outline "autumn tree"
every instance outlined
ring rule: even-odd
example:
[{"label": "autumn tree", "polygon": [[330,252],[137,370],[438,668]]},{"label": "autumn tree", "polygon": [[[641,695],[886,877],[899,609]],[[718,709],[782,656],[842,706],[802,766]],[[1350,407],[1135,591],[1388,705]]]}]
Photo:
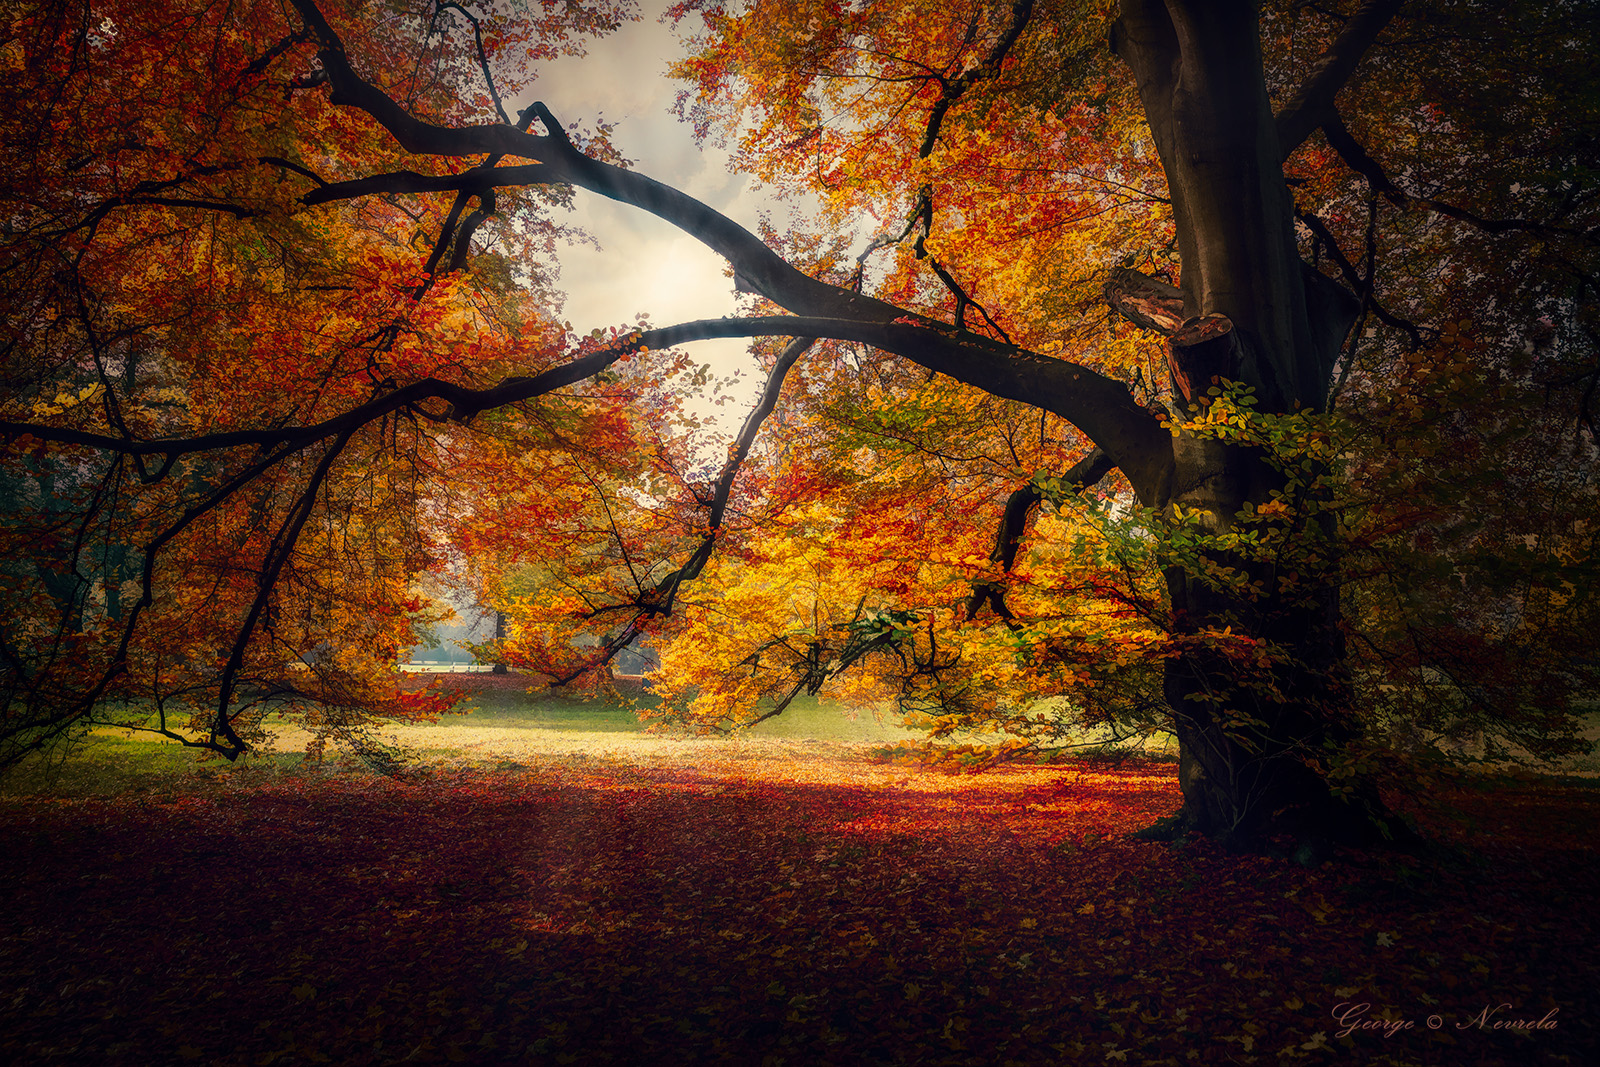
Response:
[{"label": "autumn tree", "polygon": [[[1040,581],[1011,567],[1020,516],[1049,494],[1056,500],[1119,469],[1156,534],[1141,562],[1164,572],[1168,598],[1154,613],[1139,583],[1124,580],[1130,545],[1072,600],[1115,586],[1123,615],[1148,622],[1112,646],[1048,628],[1036,605],[1021,628],[986,577],[975,583],[971,607],[997,611],[1041,661],[1081,672],[1062,679],[1082,704],[1109,680],[1082,672],[1126,658],[1136,636],[1165,675],[1161,695],[1183,749],[1184,824],[1224,832],[1297,809],[1311,826],[1346,822],[1345,805],[1374,806],[1355,783],[1374,758],[1371,727],[1421,722],[1513,736],[1526,752],[1572,752],[1571,694],[1593,684],[1576,641],[1588,626],[1592,437],[1594,241],[1589,172],[1595,97],[1567,11],[1518,9],[1490,15],[1451,5],[1362,4],[1334,13],[1237,5],[1122,4],[1117,12],[1017,3],[939,13],[889,3],[849,8],[695,5],[707,30],[681,72],[697,83],[683,107],[705,133],[732,119],[747,166],[822,197],[837,230],[864,216],[883,220],[854,277],[889,250],[879,289],[991,338],[1082,361],[1145,392],[1144,412],[1100,402],[1090,417],[1068,407],[1091,388],[1075,366],[1071,385],[1033,381],[1011,393],[978,372],[950,376],[1063,416],[1097,448],[1066,477],[1036,477],[1009,497],[990,559],[1020,593]],[[928,454],[961,453],[941,416],[915,436]],[[1092,311],[1102,298],[1113,314],[1167,341],[1142,345]],[[1320,814],[1312,800],[1330,775],[1344,783]],[[1510,277],[1480,266],[1488,254],[1517,264]],[[1015,726],[980,706],[963,719]],[[1530,677],[1509,667],[1521,655],[1542,666]],[[1006,443],[1021,478],[1041,457],[1022,458]]]},{"label": "autumn tree", "polygon": [[[5,455],[3,693],[8,759],[88,720],[144,722],[175,738],[234,756],[259,737],[264,713],[295,709],[315,734],[359,744],[376,714],[434,714],[440,701],[394,690],[391,665],[432,609],[415,594],[412,580],[446,553],[436,514],[451,507],[443,474],[464,442],[407,405],[427,395],[465,399],[488,382],[530,398],[588,375],[618,354],[568,365],[540,255],[556,230],[545,213],[563,194],[511,189],[468,210],[469,198],[444,192],[410,204],[391,198],[338,199],[307,214],[298,182],[324,189],[321,167],[378,169],[386,133],[344,120],[327,98],[325,74],[304,58],[308,31],[259,4],[224,9],[139,4],[32,5],[7,14],[5,138],[5,369],[9,443]],[[462,100],[453,42],[401,10],[377,11],[349,37],[376,66],[409,67],[401,91],[412,106],[462,119],[477,105]],[[522,471],[537,470],[551,440],[573,433],[603,450],[626,417],[602,397],[510,412],[480,426],[474,462],[493,461],[496,440],[515,440]],[[615,13],[595,6],[513,25],[442,10],[437,17],[469,37],[485,32],[522,62],[575,49],[583,36],[615,28]],[[496,84],[514,92],[520,74],[502,70]],[[413,399],[391,394],[426,381]]]},{"label": "autumn tree", "polygon": [[[1186,828],[1245,843],[1279,832],[1367,841],[1385,822],[1367,771],[1377,719],[1367,693],[1379,667],[1434,678],[1538,614],[1552,684],[1468,702],[1488,726],[1532,701],[1557,743],[1570,735],[1569,695],[1584,675],[1558,638],[1589,609],[1578,582],[1594,553],[1584,511],[1595,383],[1592,22],[1588,5],[1458,9],[1453,4],[1039,3],[679,4],[673,14],[700,19],[682,109],[704,135],[723,125],[760,175],[824,197],[814,232],[759,236],[618,161],[538,103],[512,104],[530,69],[623,13],[584,5],[189,5],[171,4],[25,5],[7,27],[6,200],[6,526],[5,735],[10,759],[121,701],[204,697],[198,744],[235,757],[264,699],[353,708],[379,704],[372,656],[406,634],[407,582],[446,541],[541,559],[543,578],[509,647],[558,682],[579,678],[640,635],[678,626],[666,656],[743,670],[723,709],[867,674],[936,714],[983,718],[1059,686],[1113,718],[1134,706],[1177,734]],[[727,259],[750,315],[576,338],[562,327],[551,285],[552,207],[577,191],[603,195],[667,219]],[[674,345],[711,337],[773,338],[764,392],[719,469],[699,469]],[[1558,491],[1538,499],[1550,529],[1479,619],[1449,618],[1447,586],[1405,583],[1440,545],[1502,560],[1524,505],[1559,467]],[[1488,531],[1466,531],[1439,474],[1502,467]],[[765,619],[753,650],[726,648],[709,611]],[[368,649],[369,661],[327,668],[317,649]]]}]

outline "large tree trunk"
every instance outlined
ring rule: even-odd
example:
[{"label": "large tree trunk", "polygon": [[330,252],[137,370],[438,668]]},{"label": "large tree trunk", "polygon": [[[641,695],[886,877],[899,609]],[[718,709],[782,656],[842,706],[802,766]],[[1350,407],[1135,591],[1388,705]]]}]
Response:
[{"label": "large tree trunk", "polygon": [[[1334,358],[1353,319],[1353,300],[1302,263],[1295,243],[1291,195],[1283,177],[1280,146],[1262,75],[1255,5],[1244,0],[1125,0],[1112,45],[1133,70],[1171,194],[1181,265],[1182,324],[1169,336],[1174,402],[1186,414],[1195,413],[1215,379],[1233,380],[1252,388],[1263,411],[1323,408]],[[1370,786],[1335,790],[1324,772],[1328,755],[1355,736],[1340,668],[1343,652],[1335,584],[1277,596],[1279,574],[1263,562],[1211,553],[1210,561],[1262,582],[1266,595],[1242,596],[1236,588],[1203,576],[1192,555],[1166,569],[1176,637],[1186,650],[1168,666],[1164,692],[1176,718],[1184,808],[1170,830],[1193,829],[1244,846],[1278,833],[1323,840],[1366,841],[1378,837],[1381,809]],[[1195,516],[1206,535],[1227,534],[1246,505],[1260,507],[1283,482],[1259,452],[1186,434],[1174,439],[1171,466],[1156,484],[1133,480],[1140,497],[1176,524],[1180,508]],[[1240,652],[1254,647],[1269,653],[1252,661]]]},{"label": "large tree trunk", "polygon": [[[1305,840],[1369,843],[1388,831],[1375,790],[1361,781],[1346,781],[1336,790],[1326,774],[1331,760],[1359,734],[1349,705],[1333,540],[1310,499],[1301,499],[1302,508],[1269,520],[1240,518],[1248,505],[1257,509],[1285,487],[1283,476],[1262,452],[1185,432],[1174,440],[1170,478],[1156,490],[1174,534],[1181,528],[1180,510],[1206,540],[1183,537],[1165,570],[1174,638],[1184,651],[1167,663],[1164,691],[1180,746],[1180,782],[1186,805],[1169,832],[1197,831],[1244,848],[1281,833]],[[1212,379],[1239,380],[1243,372],[1237,333],[1225,317],[1214,315],[1190,321],[1169,340],[1175,405],[1184,416],[1198,415]],[[1267,557],[1210,544],[1247,522],[1260,533],[1270,524],[1288,524],[1296,555]]]},{"label": "large tree trunk", "polygon": [[[1183,655],[1168,661],[1163,687],[1180,745],[1180,781],[1185,807],[1170,830],[1197,830],[1226,843],[1248,846],[1269,835],[1286,834],[1300,839],[1365,844],[1381,837],[1384,812],[1371,786],[1350,780],[1337,792],[1326,775],[1332,758],[1359,735],[1348,700],[1336,586],[1324,581],[1292,583],[1286,596],[1243,597],[1184,566],[1166,569],[1175,638],[1186,645]],[[1269,588],[1283,576],[1279,568],[1216,552],[1210,558]]]}]

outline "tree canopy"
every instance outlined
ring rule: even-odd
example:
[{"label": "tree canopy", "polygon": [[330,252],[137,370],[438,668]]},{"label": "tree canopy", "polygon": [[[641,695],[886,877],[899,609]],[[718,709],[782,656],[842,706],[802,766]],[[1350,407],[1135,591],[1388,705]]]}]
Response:
[{"label": "tree canopy", "polygon": [[[1382,772],[1430,758],[1556,757],[1581,748],[1579,702],[1594,687],[1595,441],[1600,87],[1587,54],[1600,17],[1588,4],[1055,2],[678,3],[668,13],[690,45],[677,67],[684,136],[729,138],[742,169],[822,205],[793,231],[754,233],[621,160],[593,115],[554,115],[528,91],[540,65],[635,16],[627,3],[81,1],[14,5],[4,32],[2,308],[0,760],[10,761],[95,723],[155,717],[173,739],[235,757],[260,740],[267,713],[299,714],[322,736],[369,749],[372,722],[441,712],[445,700],[397,690],[391,665],[431,616],[417,578],[466,562],[513,625],[492,654],[558,685],[598,681],[610,656],[642,639],[661,649],[662,715],[701,729],[735,729],[820,691],[920,715],[935,737],[981,735],[990,758],[1075,744],[1086,729],[1174,732],[1186,805],[1174,826],[1245,843],[1278,832],[1356,841],[1395,832],[1375,787]],[[733,318],[573,333],[560,316],[559,259],[565,205],[595,194],[672,222],[725,258],[746,310]],[[696,339],[750,337],[767,380],[740,433],[708,463]]]}]

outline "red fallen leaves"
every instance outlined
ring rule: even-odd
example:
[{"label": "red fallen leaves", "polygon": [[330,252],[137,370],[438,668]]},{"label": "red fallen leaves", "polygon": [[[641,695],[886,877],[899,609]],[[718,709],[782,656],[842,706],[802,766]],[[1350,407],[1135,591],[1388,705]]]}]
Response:
[{"label": "red fallen leaves", "polygon": [[409,691],[404,686],[398,687],[394,703],[408,719],[433,719],[452,710],[465,696],[465,691],[458,688],[442,687],[438,689],[413,689]]},{"label": "red fallen leaves", "polygon": [[[1362,857],[1311,871],[1277,859],[1227,856],[1202,843],[1175,849],[1116,837],[1177,804],[1170,768],[1008,767],[980,776],[921,774],[855,760],[731,761],[708,770],[590,764],[451,775],[412,785],[356,778],[286,779],[157,796],[2,802],[0,1057],[16,1062],[175,1063],[952,1063],[1166,1062],[1573,1063],[1594,1040],[1593,920],[1600,897],[1586,835],[1600,806],[1595,791],[1530,786],[1465,797],[1461,814],[1489,818],[1471,852],[1415,864]],[[1477,1028],[1470,1019],[1507,1002],[1495,1019],[1556,1014],[1557,1028],[1525,1033]],[[1336,1009],[1391,1027],[1344,1032]]]}]

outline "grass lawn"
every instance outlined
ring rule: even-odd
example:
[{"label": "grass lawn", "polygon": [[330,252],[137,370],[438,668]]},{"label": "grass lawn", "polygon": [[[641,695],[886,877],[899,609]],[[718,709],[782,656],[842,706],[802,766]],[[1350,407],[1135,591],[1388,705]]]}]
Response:
[{"label": "grass lawn", "polygon": [[[470,693],[457,710],[433,723],[410,724],[379,730],[379,736],[412,756],[420,766],[499,766],[535,759],[639,759],[669,764],[705,759],[749,758],[863,751],[922,736],[889,721],[813,698],[799,698],[784,714],[733,738],[700,738],[647,731],[632,703],[573,694],[529,693],[519,679],[475,674],[446,675],[446,682],[464,686]],[[155,735],[110,728],[98,729],[83,743],[50,759],[35,760],[0,780],[0,794],[47,792],[59,796],[137,792],[178,786],[187,779],[254,780],[301,772],[308,733],[289,723],[268,720],[271,747],[230,764],[220,758],[204,756]],[[330,748],[325,770],[345,769],[360,775],[363,769]],[[648,694],[637,701],[648,706]]]}]

